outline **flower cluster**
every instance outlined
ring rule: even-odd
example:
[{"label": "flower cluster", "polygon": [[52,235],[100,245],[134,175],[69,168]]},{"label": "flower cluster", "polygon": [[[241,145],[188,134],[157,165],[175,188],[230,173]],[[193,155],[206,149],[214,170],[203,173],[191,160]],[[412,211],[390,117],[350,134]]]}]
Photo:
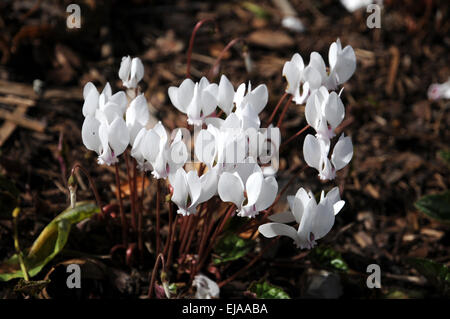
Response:
[{"label": "flower cluster", "polygon": [[[92,83],[85,84],[84,93],[82,139],[87,148],[98,153],[98,164],[117,165],[119,156],[130,146],[129,154],[134,158],[138,169],[144,172],[150,172],[155,179],[167,180],[171,190],[171,201],[178,206],[177,213],[184,216],[197,214],[199,205],[217,196],[224,202],[231,203],[238,216],[254,218],[262,211],[270,212],[278,194],[278,184],[276,178],[278,156],[281,140],[280,129],[271,124],[267,127],[261,127],[260,115],[268,103],[268,90],[264,83],[253,88],[251,84],[242,83],[236,89],[225,75],[221,76],[219,83],[212,83],[204,76],[197,83],[187,77],[178,87],[172,86],[167,90],[170,100],[177,110],[186,115],[188,123],[194,131],[194,154],[199,166],[186,165],[191,155],[189,138],[192,131],[184,128],[176,129],[170,135],[161,122],[150,128],[149,121],[151,116],[145,96],[139,92],[139,83],[144,75],[144,67],[139,58],[123,57],[118,76],[127,90],[112,94],[111,86],[107,83],[101,94]],[[329,69],[318,52],[313,52],[306,68],[301,56],[296,54],[284,65],[283,73],[288,83],[286,91],[297,105],[306,103],[305,114],[308,124],[316,131],[315,135],[307,135],[304,142],[303,151],[306,163],[318,170],[320,179],[333,179],[337,171],[349,163],[353,154],[351,139],[341,134],[329,158],[334,132],[344,119],[345,109],[339,94],[333,91],[350,78],[355,71],[356,61],[353,49],[349,46],[342,48],[339,39],[329,47]],[[271,215],[272,222],[259,227],[260,233],[267,237],[287,235],[301,248],[313,248],[316,240],[325,236],[334,224],[334,217],[344,205],[336,187],[325,196],[323,191],[318,205],[311,192],[300,188],[296,195],[288,197],[291,212]],[[299,224],[298,231],[286,224],[294,221]]]}]

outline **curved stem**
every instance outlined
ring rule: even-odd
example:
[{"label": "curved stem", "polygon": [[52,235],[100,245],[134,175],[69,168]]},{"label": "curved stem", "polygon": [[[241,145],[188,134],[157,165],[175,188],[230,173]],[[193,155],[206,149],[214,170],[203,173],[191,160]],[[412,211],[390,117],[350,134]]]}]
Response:
[{"label": "curved stem", "polygon": [[88,179],[92,192],[93,192],[96,199],[97,204],[99,207],[102,213],[104,213],[104,209],[101,201],[100,198],[97,188],[96,188],[92,178],[89,173],[81,164],[77,163],[72,168],[71,172],[70,177],[73,178],[75,171],[75,169],[80,169],[85,175]]},{"label": "curved stem", "polygon": [[216,29],[217,27],[216,21],[210,18],[206,18],[201,20],[195,25],[195,26],[192,32],[187,53],[187,62],[186,77],[190,79],[190,71],[191,63],[192,51],[195,38],[197,32],[200,27],[206,22],[214,22],[216,25]]},{"label": "curved stem", "polygon": [[158,254],[152,273],[151,279],[148,292],[148,297],[150,300],[153,296],[154,284],[155,284],[157,269],[158,271],[160,261],[162,261],[162,267],[165,272],[164,257],[161,252],[160,254]]},{"label": "curved stem", "polygon": [[214,63],[210,70],[208,74],[208,78],[211,79],[215,74],[218,66],[220,62],[223,58],[226,52],[238,42],[240,41],[244,41],[244,39],[239,37],[240,38],[236,38],[230,41],[227,45],[221,52]]}]

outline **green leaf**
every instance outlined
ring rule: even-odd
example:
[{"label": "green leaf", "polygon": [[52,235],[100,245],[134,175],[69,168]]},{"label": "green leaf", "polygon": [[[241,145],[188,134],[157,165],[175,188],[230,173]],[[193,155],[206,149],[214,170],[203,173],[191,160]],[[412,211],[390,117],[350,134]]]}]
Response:
[{"label": "green leaf", "polygon": [[408,258],[407,261],[410,264],[420,272],[430,283],[434,285],[440,289],[446,294],[450,294],[450,269],[444,265],[433,261],[428,259],[414,258]]},{"label": "green leaf", "polygon": [[14,184],[4,176],[0,175],[0,218],[7,219],[11,218],[11,214],[14,208],[18,206],[20,193]]},{"label": "green leaf", "polygon": [[230,261],[236,260],[244,256],[253,249],[253,241],[248,239],[244,239],[233,233],[229,232],[223,235],[219,240],[214,249],[215,254],[217,255],[213,260],[215,264],[218,264]]},{"label": "green leaf", "polygon": [[426,195],[419,199],[415,204],[416,208],[428,216],[439,221],[444,222],[450,222],[450,191],[448,190],[444,192],[439,194]]},{"label": "green leaf", "polygon": [[449,165],[450,165],[450,150],[442,150],[439,152],[439,156]]},{"label": "green leaf", "polygon": [[248,289],[251,292],[255,294],[258,299],[290,299],[290,296],[281,288],[277,286],[273,285],[266,281],[261,281],[257,282],[252,282]]},{"label": "green leaf", "polygon": [[[92,202],[78,202],[74,208],[69,208],[65,210],[51,221],[44,229],[24,256],[24,261],[30,277],[37,275],[47,263],[51,261],[64,247],[67,241],[72,225],[91,217],[95,214],[100,212],[99,208]],[[0,265],[0,281],[7,281],[16,278],[24,277],[21,271],[17,254],[14,254],[11,258]]]},{"label": "green leaf", "polygon": [[324,246],[317,246],[311,251],[310,255],[313,260],[321,266],[328,268],[334,269],[339,271],[346,272],[350,269],[347,264],[344,260],[339,252],[330,247]]},{"label": "green leaf", "polygon": [[242,5],[243,7],[254,14],[257,18],[264,19],[269,19],[270,17],[270,13],[261,6],[257,4],[247,1],[246,1],[242,3]]}]

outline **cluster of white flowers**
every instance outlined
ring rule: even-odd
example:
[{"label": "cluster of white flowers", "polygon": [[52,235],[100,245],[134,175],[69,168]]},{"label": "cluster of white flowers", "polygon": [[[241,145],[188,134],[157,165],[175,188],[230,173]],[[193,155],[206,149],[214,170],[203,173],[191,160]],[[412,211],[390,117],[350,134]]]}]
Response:
[{"label": "cluster of white flowers", "polygon": [[[98,163],[109,165],[118,163],[118,157],[131,145],[130,155],[135,159],[140,170],[150,171],[155,179],[168,179],[172,189],[171,199],[178,207],[178,213],[184,215],[196,214],[198,205],[218,195],[223,202],[229,202],[235,205],[238,216],[254,217],[271,206],[277,197],[278,185],[276,180],[277,160],[281,139],[279,127],[261,128],[260,114],[268,103],[268,88],[263,84],[252,89],[251,84],[242,83],[236,90],[225,75],[221,76],[219,83],[210,83],[204,76],[198,83],[186,78],[179,87],[169,87],[168,94],[171,102],[181,112],[187,115],[187,123],[194,126],[194,154],[201,168],[187,171],[185,165],[190,157],[190,143],[183,141],[191,135],[188,129],[176,129],[171,136],[160,121],[150,129],[149,124],[150,114],[145,96],[139,93],[138,83],[143,79],[144,67],[139,58],[123,57],[118,75],[129,92],[134,89],[133,99],[123,91],[113,94],[108,83],[100,95],[92,83],[87,83],[84,88],[83,114],[85,118],[82,129],[83,142],[88,149],[98,153]],[[293,95],[293,100],[298,104],[306,102],[306,117],[308,124],[316,130],[317,135],[307,135],[303,149],[305,159],[308,165],[317,169],[321,179],[334,179],[336,171],[348,164],[353,154],[351,139],[342,135],[334,147],[330,160],[328,155],[335,128],[343,121],[345,109],[337,92],[328,92],[349,79],[355,71],[356,61],[353,50],[349,45],[343,49],[339,40],[331,45],[329,55],[329,73],[321,56],[316,52],[312,53],[309,65],[305,68],[301,56],[297,54],[283,67],[283,74],[288,82],[287,92]],[[260,226],[260,232],[265,236],[286,235],[292,237],[300,248],[313,248],[316,239],[323,237],[331,228],[334,222],[334,216],[342,207],[344,203],[339,197],[339,191],[335,188],[317,204],[312,194],[301,188],[295,197],[288,197],[293,213],[273,216],[275,222]],[[280,224],[296,220],[301,225],[297,234],[291,226]],[[215,113],[219,110],[224,114],[223,119]]]},{"label": "cluster of white flowers", "polygon": [[[322,56],[316,52],[311,52],[309,65],[305,67],[302,57],[297,53],[284,65],[283,73],[288,83],[286,92],[293,95],[293,101],[300,105],[306,102],[305,115],[307,122],[316,132],[315,136],[310,134],[306,136],[303,146],[303,153],[306,163],[317,170],[321,180],[335,179],[336,171],[343,168],[351,161],[353,154],[353,146],[350,138],[342,134],[334,146],[330,160],[329,155],[335,129],[342,123],[345,115],[345,109],[339,94],[331,90],[335,90],[352,76],[356,68],[356,57],[353,49],[350,45],[343,48],[339,40],[330,45],[328,57],[330,67],[328,73]],[[345,202],[340,199],[338,187],[335,187],[325,198],[323,191],[319,204],[317,204],[312,193],[300,188],[295,196],[288,197],[291,211],[285,213],[273,215],[270,219],[276,223],[262,224],[259,228],[260,233],[269,238],[274,236],[283,235],[291,237],[299,248],[312,248],[315,244],[315,240],[324,237],[331,229],[334,223],[334,217],[341,209]],[[295,221],[299,224],[297,231],[294,227],[283,224]]]}]

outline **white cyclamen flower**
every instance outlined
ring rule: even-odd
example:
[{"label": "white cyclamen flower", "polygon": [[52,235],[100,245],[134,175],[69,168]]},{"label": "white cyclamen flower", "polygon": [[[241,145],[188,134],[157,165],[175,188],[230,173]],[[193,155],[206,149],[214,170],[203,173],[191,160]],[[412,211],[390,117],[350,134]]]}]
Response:
[{"label": "white cyclamen flower", "polygon": [[328,60],[329,58],[330,71],[327,83],[327,88],[333,90],[338,86],[348,81],[356,70],[356,56],[353,49],[349,44],[343,49],[339,39],[331,44],[329,49]]},{"label": "white cyclamen flower", "polygon": [[[253,173],[244,175],[243,173],[236,172],[232,173],[228,172],[223,172],[219,178],[218,187],[218,193],[222,201],[227,202],[231,202],[235,204],[237,208],[238,216],[244,217],[254,217],[261,211],[267,209],[274,201],[277,195],[278,188],[278,184],[276,180],[273,176],[264,177],[264,176],[260,168],[256,165]],[[251,163],[242,163],[240,168],[251,167]]]},{"label": "white cyclamen flower", "polygon": [[194,279],[192,285],[196,287],[196,291],[195,298],[198,299],[215,299],[219,298],[220,289],[216,282],[215,282],[204,275],[200,274],[199,274],[194,277]]},{"label": "white cyclamen flower", "polygon": [[304,76],[303,74],[305,67],[303,60],[300,54],[296,53],[292,56],[290,61],[285,62],[282,73],[288,83],[286,90],[286,92],[293,96],[293,101],[297,104],[302,104],[305,102],[309,92],[309,83],[304,81]]},{"label": "white cyclamen flower", "polygon": [[126,123],[130,133],[130,146],[134,143],[136,136],[141,129],[146,126],[147,122],[149,121],[150,115],[148,108],[147,101],[144,94],[139,95],[131,101],[130,105],[127,109],[126,114]]},{"label": "white cyclamen flower", "polygon": [[[268,238],[279,236],[287,236],[293,239],[297,247],[303,249],[305,248],[310,249],[316,245],[316,240],[324,237],[331,229],[335,221],[335,216],[341,210],[345,203],[340,197],[338,187],[334,187],[325,197],[323,191],[318,205],[313,194],[302,188],[299,189],[295,196],[288,196],[290,211],[273,215],[269,218],[274,223],[269,223],[259,226],[259,232],[264,236]],[[297,229],[285,223],[295,222],[299,225]]]},{"label": "white cyclamen flower", "polygon": [[126,97],[123,92],[119,92],[113,95],[108,83],[100,95],[93,84],[89,82],[85,85],[83,93],[85,100],[83,107],[83,113],[85,117],[82,128],[82,139],[84,144],[89,150],[93,150],[99,154],[98,161],[101,164],[105,164],[110,165],[118,162],[117,157],[125,151],[130,139],[128,130],[123,117],[126,106]]},{"label": "white cyclamen flower", "polygon": [[210,84],[208,80],[204,77],[202,77],[199,83],[195,83],[190,79],[185,79],[179,87],[170,87],[168,91],[169,97],[173,105],[180,111],[188,116],[188,123],[192,125],[200,126],[203,124],[203,120],[214,112],[218,103],[217,97],[218,95],[218,85],[214,83]]},{"label": "white cyclamen flower", "polygon": [[312,93],[307,102],[305,109],[305,116],[308,124],[316,130],[318,138],[329,139],[335,136],[334,131],[344,118],[345,114],[344,106],[338,94],[334,92],[329,93],[327,89],[323,86],[319,89]]},{"label": "white cyclamen flower", "polygon": [[127,57],[123,57],[121,63],[119,71],[119,77],[123,82],[123,86],[124,86],[130,89],[136,88],[138,83],[141,81],[144,75],[144,67],[142,61],[136,57],[132,59],[128,55]]},{"label": "white cyclamen flower", "polygon": [[444,98],[445,99],[450,99],[450,77],[447,82],[441,84],[435,83],[430,86],[428,90],[428,98],[431,100],[436,100]]},{"label": "white cyclamen flower", "polygon": [[347,165],[351,161],[353,154],[353,145],[350,137],[345,137],[343,133],[334,147],[331,157],[331,162],[328,157],[330,146],[330,140],[326,139],[318,138],[310,134],[306,136],[303,146],[303,155],[308,166],[315,168],[319,173],[319,178],[322,180],[327,180],[334,179],[336,175],[336,171],[341,169]]},{"label": "white cyclamen flower", "polygon": [[216,194],[217,186],[217,175],[215,171],[209,171],[200,177],[195,170],[192,170],[187,173],[183,168],[179,168],[175,173],[169,175],[169,180],[173,189],[173,193],[171,199],[178,207],[177,213],[184,216],[196,213],[197,206],[206,201]]},{"label": "white cyclamen flower", "polygon": [[[364,8],[373,3],[375,2],[372,0],[340,0],[342,5],[350,12],[353,12],[362,8]],[[382,2],[382,0],[377,1],[380,2]]]},{"label": "white cyclamen flower", "polygon": [[[187,148],[182,139],[182,131],[178,129],[172,142],[170,142],[167,132],[161,122],[158,122],[152,130],[153,133],[147,138],[152,141],[151,144],[143,143],[145,148],[141,151],[145,160],[153,167],[152,175],[158,179],[168,177],[169,174],[175,173],[177,169],[181,167],[185,164],[188,157]],[[157,136],[157,143],[155,140],[154,132]]]}]

